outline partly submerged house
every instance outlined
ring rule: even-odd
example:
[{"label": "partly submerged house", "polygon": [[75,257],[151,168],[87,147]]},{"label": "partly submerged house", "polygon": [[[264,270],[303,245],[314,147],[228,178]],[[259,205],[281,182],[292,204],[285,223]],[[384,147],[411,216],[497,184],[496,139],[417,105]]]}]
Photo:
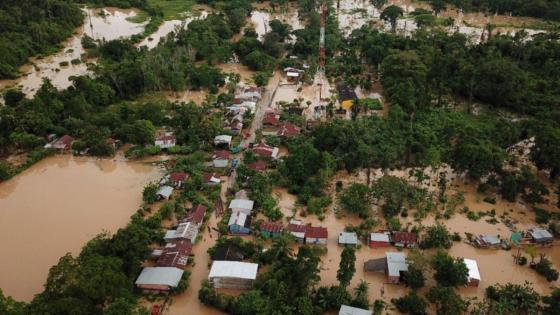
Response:
[{"label": "partly submerged house", "polygon": [[61,137],[57,139],[56,139],[50,143],[47,144],[43,147],[48,148],[50,148],[55,149],[60,151],[64,151],[70,149],[72,144],[73,143],[75,139],[69,135],[65,135]]},{"label": "partly submerged house", "polygon": [[165,134],[156,138],[154,145],[162,149],[165,149],[173,147],[176,145],[176,139],[175,135],[171,132],[166,132]]},{"label": "partly submerged house", "polygon": [[469,286],[473,286],[478,287],[481,280],[480,272],[476,261],[471,259],[463,258],[464,262],[468,269],[468,280],[467,285]]},{"label": "partly submerged house", "polygon": [[257,155],[262,157],[274,159],[277,159],[279,150],[277,147],[268,146],[268,145],[261,143],[253,147],[252,152]]},{"label": "partly submerged house", "polygon": [[307,244],[311,244],[326,245],[328,236],[328,231],[327,229],[323,227],[319,227],[307,226],[305,232],[305,243]]},{"label": "partly submerged house", "polygon": [[278,128],[277,135],[278,136],[282,138],[288,138],[296,136],[300,134],[301,129],[297,126],[291,123],[287,122],[281,124]]},{"label": "partly submerged house", "polygon": [[266,238],[271,238],[279,236],[282,233],[283,227],[281,224],[272,222],[262,222],[260,226],[261,235]]},{"label": "partly submerged house", "polygon": [[192,251],[192,244],[190,240],[174,240],[174,241],[167,243],[156,263],[156,266],[161,267],[175,267],[180,269],[184,269],[188,262],[188,258]]},{"label": "partly submerged house", "polygon": [[182,172],[174,172],[169,175],[169,180],[170,184],[174,186],[176,188],[181,188],[184,183],[189,177],[190,176],[186,173]]},{"label": "partly submerged house", "polygon": [[364,264],[364,271],[369,272],[383,272],[387,275],[387,279],[388,283],[398,284],[401,280],[404,275],[408,270],[408,265],[405,254],[400,252],[387,252],[385,258],[374,259],[366,261]]},{"label": "partly submerged house", "polygon": [[170,242],[174,240],[178,240],[182,239],[191,241],[191,243],[194,243],[198,234],[198,227],[195,223],[191,222],[184,222],[179,224],[175,230],[167,230],[166,235],[165,233],[164,239],[166,242]]},{"label": "partly submerged house", "polygon": [[169,186],[161,186],[158,190],[156,194],[158,199],[160,199],[169,200],[173,192],[173,187]]},{"label": "partly submerged house", "polygon": [[369,242],[369,246],[373,248],[378,247],[386,247],[390,246],[391,241],[390,240],[390,233],[388,232],[377,232],[373,233],[370,233]]},{"label": "partly submerged house", "polygon": [[292,221],[288,226],[288,231],[295,237],[297,242],[302,243],[305,241],[305,234],[307,227],[306,225],[300,224],[302,223]]},{"label": "partly submerged house", "polygon": [[135,283],[137,287],[147,292],[162,293],[168,293],[172,289],[178,286],[184,271],[181,269],[173,267],[145,267],[142,271],[137,279]]},{"label": "partly submerged house", "polygon": [[474,246],[481,248],[497,248],[500,246],[501,242],[499,238],[497,236],[493,235],[479,235],[474,238],[473,242]]},{"label": "partly submerged house", "polygon": [[208,278],[209,282],[213,285],[214,288],[245,289],[250,289],[252,286],[257,276],[258,264],[234,261],[214,261],[211,268]]},{"label": "partly submerged house", "polygon": [[553,242],[554,238],[552,234],[547,230],[539,227],[534,227],[536,228],[529,229],[527,233],[528,233],[534,243],[541,244],[550,244]]},{"label": "partly submerged house", "polygon": [[248,215],[250,215],[252,211],[254,206],[254,202],[253,200],[243,199],[234,199],[230,202],[229,206],[229,210],[230,208],[232,212],[239,212],[244,213]]},{"label": "partly submerged house", "polygon": [[251,230],[251,218],[248,214],[237,211],[232,212],[232,213],[228,223],[228,228],[231,234],[239,234],[246,235],[250,234]]},{"label": "partly submerged house", "polygon": [[339,235],[338,240],[338,244],[343,245],[347,245],[356,246],[358,243],[358,237],[356,233],[354,232],[340,232]]},{"label": "partly submerged house", "polygon": [[417,244],[417,234],[415,233],[410,232],[394,231],[395,232],[391,232],[390,239],[392,244],[398,247],[414,248]]},{"label": "partly submerged house", "polygon": [[372,315],[372,311],[354,307],[346,305],[341,305],[338,315]]}]

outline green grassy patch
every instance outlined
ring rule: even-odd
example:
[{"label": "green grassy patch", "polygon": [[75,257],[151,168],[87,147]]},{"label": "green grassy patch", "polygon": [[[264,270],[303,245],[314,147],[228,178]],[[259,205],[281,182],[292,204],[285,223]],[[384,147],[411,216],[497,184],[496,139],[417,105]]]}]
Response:
[{"label": "green grassy patch", "polygon": [[147,21],[150,17],[150,16],[147,12],[143,11],[139,11],[138,14],[132,17],[127,17],[126,20],[133,23],[143,23]]},{"label": "green grassy patch", "polygon": [[148,0],[149,5],[154,7],[158,7],[162,9],[163,14],[165,20],[179,19],[184,13],[189,11],[196,2],[195,0]]}]

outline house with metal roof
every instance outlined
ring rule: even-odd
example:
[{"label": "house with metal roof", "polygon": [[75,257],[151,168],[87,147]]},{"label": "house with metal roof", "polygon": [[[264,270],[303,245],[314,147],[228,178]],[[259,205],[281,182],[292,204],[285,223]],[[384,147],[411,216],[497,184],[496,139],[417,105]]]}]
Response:
[{"label": "house with metal roof", "polygon": [[253,147],[252,152],[257,155],[262,157],[274,159],[277,159],[279,151],[278,147],[274,147],[261,143]]},{"label": "house with metal roof", "polygon": [[252,211],[254,206],[254,201],[246,199],[234,199],[230,202],[229,209],[233,212],[241,212],[249,215]]},{"label": "house with metal roof", "polygon": [[209,282],[217,289],[219,288],[240,289],[250,289],[257,276],[258,264],[234,261],[214,261],[211,268],[208,278]]},{"label": "house with metal roof", "polygon": [[341,305],[338,315],[372,315],[372,311],[354,307],[346,305]]},{"label": "house with metal roof", "polygon": [[369,246],[373,248],[380,247],[386,247],[390,246],[390,233],[388,232],[373,232],[375,233],[370,233],[369,240]]},{"label": "house with metal roof", "polygon": [[395,232],[391,232],[390,237],[391,243],[398,247],[414,248],[417,244],[417,238],[418,238],[416,233],[411,232],[393,231]]},{"label": "house with metal roof", "polygon": [[223,150],[222,150],[214,152],[212,157],[213,161],[212,162],[213,167],[218,168],[224,168],[228,166],[229,164],[230,155],[231,155],[229,151]]},{"label": "house with metal roof", "polygon": [[340,232],[339,235],[338,240],[338,244],[344,245],[348,245],[355,246],[358,244],[358,237],[356,233],[354,232]]},{"label": "house with metal roof", "polygon": [[177,287],[179,283],[184,272],[183,270],[178,268],[172,267],[145,267],[142,271],[137,279],[135,283],[137,287],[141,289],[145,292],[166,293]]},{"label": "house with metal roof", "polygon": [[529,228],[528,233],[532,239],[533,242],[539,244],[550,244],[553,242],[554,238],[552,234],[547,230],[539,227],[535,227],[535,228],[530,229]]},{"label": "house with metal roof", "polygon": [[173,192],[173,187],[164,185],[166,186],[161,186],[158,190],[156,194],[158,198],[158,199],[162,199],[166,200],[170,199],[171,196]]},{"label": "house with metal roof", "polygon": [[184,222],[179,224],[175,230],[167,230],[166,235],[165,233],[164,239],[166,242],[170,242],[176,240],[182,239],[191,241],[191,243],[195,243],[198,232],[198,227],[195,223],[191,222]]},{"label": "house with metal roof", "polygon": [[204,221],[205,215],[206,215],[207,207],[203,205],[199,204],[192,208],[189,212],[181,222],[191,222],[195,224],[199,229],[200,227]]},{"label": "house with metal roof", "polygon": [[401,278],[408,270],[408,265],[405,254],[400,252],[386,252],[387,268],[387,278],[390,283],[398,284]]},{"label": "house with metal roof", "polygon": [[192,243],[188,240],[175,240],[166,244],[156,262],[156,266],[161,267],[175,267],[180,269],[184,269],[188,262],[188,258],[192,251]]},{"label": "house with metal roof", "polygon": [[478,287],[479,284],[481,280],[481,277],[479,269],[476,260],[475,260],[464,258],[464,262],[468,269],[468,280],[467,285],[469,286],[473,286]]},{"label": "house with metal roof", "polygon": [[262,222],[260,226],[261,235],[266,238],[273,238],[278,236],[282,233],[283,227],[281,224],[272,222]]},{"label": "house with metal roof", "polygon": [[66,150],[71,148],[71,146],[75,139],[72,136],[66,135],[63,136],[45,145],[44,148],[51,148],[62,151]]},{"label": "house with metal roof", "polygon": [[305,239],[305,234],[307,227],[306,225],[301,224],[301,222],[291,222],[288,226],[288,231],[289,231],[291,235],[293,235],[298,243],[303,243]]},{"label": "house with metal roof", "polygon": [[232,137],[231,135],[219,135],[214,138],[214,145],[218,147],[227,148],[231,147]]},{"label": "house with metal roof", "polygon": [[495,235],[479,235],[474,238],[473,243],[475,247],[484,248],[496,248],[500,246],[501,242],[501,240]]},{"label": "house with metal roof", "polygon": [[220,184],[221,182],[220,176],[216,173],[204,173],[203,176],[203,183],[206,185],[211,185],[211,186]]},{"label": "house with metal roof", "polygon": [[174,186],[176,188],[181,188],[184,183],[189,177],[189,176],[187,173],[183,172],[174,172],[169,175],[169,180],[170,184]]},{"label": "house with metal roof", "polygon": [[166,132],[164,135],[160,136],[155,139],[154,145],[162,149],[165,149],[176,146],[176,139],[175,135],[171,132]]},{"label": "house with metal roof", "polygon": [[307,244],[311,244],[326,245],[328,236],[328,231],[325,227],[320,227],[306,226],[305,235],[305,243]]},{"label": "house with metal roof", "polygon": [[242,234],[246,235],[250,234],[251,230],[251,217],[247,214],[243,212],[237,211],[232,212],[232,213],[228,223],[228,228],[231,234]]}]

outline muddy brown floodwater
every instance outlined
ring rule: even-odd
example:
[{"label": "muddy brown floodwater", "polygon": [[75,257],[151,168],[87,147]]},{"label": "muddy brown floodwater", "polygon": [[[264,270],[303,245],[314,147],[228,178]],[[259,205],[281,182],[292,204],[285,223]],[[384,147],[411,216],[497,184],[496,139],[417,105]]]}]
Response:
[{"label": "muddy brown floodwater", "polygon": [[[0,90],[12,86],[21,86],[22,90],[28,97],[32,97],[41,85],[43,78],[47,78],[51,80],[52,84],[59,89],[66,88],[71,85],[70,77],[88,74],[86,62],[74,65],[70,62],[75,59],[80,59],[85,52],[80,42],[85,34],[97,40],[111,40],[123,37],[128,37],[142,32],[146,23],[134,23],[126,20],[137,15],[137,10],[130,9],[128,10],[112,8],[94,9],[84,9],[84,24],[76,29],[73,36],[62,44],[63,48],[59,52],[44,58],[30,58],[30,62],[19,69],[22,74],[20,78],[13,80],[0,80]],[[68,66],[61,66],[60,62],[68,62]]]},{"label": "muddy brown floodwater", "polygon": [[41,291],[50,267],[56,264],[59,258],[67,253],[78,254],[82,246],[89,240],[103,231],[114,232],[128,223],[132,214],[137,210],[141,203],[142,189],[146,183],[158,179],[161,175],[157,168],[148,163],[134,162],[126,162],[121,156],[110,159],[97,159],[62,155],[46,158],[12,179],[0,184],[0,250],[9,255],[0,260],[0,286],[5,294],[13,297],[18,300],[29,301],[33,296]]}]

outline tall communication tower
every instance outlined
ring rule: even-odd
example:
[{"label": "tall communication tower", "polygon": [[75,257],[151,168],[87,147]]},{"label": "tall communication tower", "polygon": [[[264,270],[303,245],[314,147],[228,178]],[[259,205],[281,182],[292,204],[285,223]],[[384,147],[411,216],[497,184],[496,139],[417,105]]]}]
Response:
[{"label": "tall communication tower", "polygon": [[320,17],[320,31],[319,48],[318,67],[318,71],[322,73],[326,72],[325,71],[325,22],[327,11],[327,7],[325,3],[323,3],[320,7],[321,14]]}]

